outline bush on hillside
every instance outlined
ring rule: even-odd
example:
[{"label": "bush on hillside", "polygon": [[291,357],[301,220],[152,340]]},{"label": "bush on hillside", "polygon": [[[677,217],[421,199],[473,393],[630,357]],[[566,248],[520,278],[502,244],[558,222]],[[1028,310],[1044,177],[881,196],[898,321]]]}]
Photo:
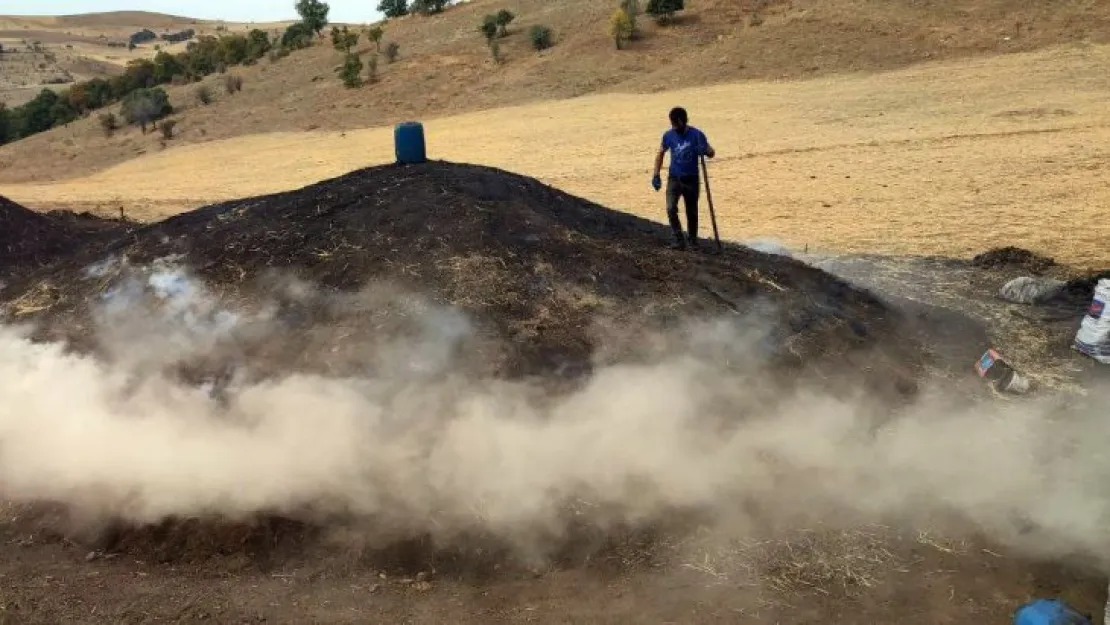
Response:
[{"label": "bush on hillside", "polygon": [[611,16],[609,23],[609,33],[613,40],[617,50],[623,49],[624,43],[630,39],[632,35],[632,22],[627,12],[623,9],[617,8]]},{"label": "bush on hillside", "polygon": [[187,29],[176,33],[166,33],[160,36],[162,40],[172,43],[178,43],[187,41],[195,36],[195,30],[191,29]]},{"label": "bush on hillside", "polygon": [[242,77],[237,75],[232,74],[225,77],[225,88],[228,94],[233,94],[241,91],[244,82]]},{"label": "bush on hillside", "polygon": [[389,64],[396,61],[399,55],[400,46],[395,42],[390,42],[386,47],[383,54]]},{"label": "bush on hillside", "polygon": [[551,29],[546,26],[537,24],[532,26],[529,32],[529,39],[533,48],[537,51],[541,51],[549,48],[553,46],[553,38]]},{"label": "bush on hillside", "polygon": [[498,27],[496,15],[491,14],[487,14],[483,19],[479,27],[479,31],[485,36],[487,42],[491,42],[498,34]]},{"label": "bush on hillside", "polygon": [[343,65],[337,68],[337,72],[344,85],[349,88],[355,88],[361,86],[362,82],[361,75],[364,66],[363,63],[357,54],[347,54],[344,61]]},{"label": "bush on hillside", "polygon": [[384,35],[384,29],[381,25],[366,28],[365,33],[367,40],[375,44],[375,49],[379,54],[381,51],[381,42]]},{"label": "bush on hillside", "polygon": [[495,17],[495,22],[498,27],[498,36],[503,37],[507,36],[508,32],[508,25],[517,17],[512,12],[506,9],[500,9]]},{"label": "bush on hillside", "polygon": [[282,36],[281,41],[281,46],[286,49],[291,50],[296,50],[306,48],[311,45],[313,37],[313,30],[302,22],[298,22],[287,27]]},{"label": "bush on hillside", "polygon": [[252,29],[247,36],[247,49],[248,63],[258,60],[265,56],[272,48],[273,44],[269,36],[266,32],[259,29]]},{"label": "bush on hillside", "polygon": [[211,88],[206,85],[200,85],[195,92],[198,102],[203,105],[209,105],[213,100],[213,96]]},{"label": "bush on hillside", "polygon": [[381,0],[376,9],[383,14],[387,18],[396,18],[404,16],[409,13],[409,9],[407,0]]},{"label": "bush on hillside", "polygon": [[664,25],[672,22],[676,13],[685,9],[684,0],[649,0],[647,5],[646,12],[654,17],[659,24]]},{"label": "bush on hillside", "polygon": [[370,55],[366,61],[367,73],[367,80],[371,83],[376,83],[378,80],[378,59],[376,55]]},{"label": "bush on hillside", "polygon": [[139,44],[149,42],[157,39],[157,34],[148,29],[144,29],[129,36],[129,44],[136,46]]},{"label": "bush on hillside", "polygon": [[106,136],[110,136],[119,128],[119,124],[117,116],[111,112],[99,114],[98,120],[100,125]]},{"label": "bush on hillside", "polygon": [[352,31],[345,25],[340,28],[333,27],[331,31],[331,38],[333,46],[336,50],[350,55],[352,49],[358,44],[359,34],[357,31]]},{"label": "bush on hillside", "polygon": [[130,124],[139,124],[143,133],[147,133],[147,125],[165,117],[171,113],[173,109],[169,102],[168,96],[162,88],[143,88],[130,93],[122,100],[121,112],[125,121]]},{"label": "bush on hillside", "polygon": [[172,140],[174,130],[177,124],[177,121],[172,119],[168,119],[162,122],[161,127],[162,136],[164,140]]}]

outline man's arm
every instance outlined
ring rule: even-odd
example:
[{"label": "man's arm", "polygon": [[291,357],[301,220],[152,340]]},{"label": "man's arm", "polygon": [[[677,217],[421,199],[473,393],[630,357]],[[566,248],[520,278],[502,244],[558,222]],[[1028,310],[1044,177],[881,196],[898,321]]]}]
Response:
[{"label": "man's arm", "polygon": [[713,147],[709,144],[707,136],[703,133],[701,137],[704,144],[704,155],[710,158],[715,158],[715,151]]},{"label": "man's arm", "polygon": [[662,168],[664,160],[664,156],[666,151],[666,147],[664,146],[659,149],[655,158],[654,167],[653,173],[656,177],[660,175]]}]

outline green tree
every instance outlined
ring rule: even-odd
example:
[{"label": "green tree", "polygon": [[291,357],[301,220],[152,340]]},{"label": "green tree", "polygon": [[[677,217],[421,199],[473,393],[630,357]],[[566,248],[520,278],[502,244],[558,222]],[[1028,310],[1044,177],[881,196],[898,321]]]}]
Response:
[{"label": "green tree", "polygon": [[247,54],[250,61],[255,61],[264,57],[272,49],[272,44],[269,36],[266,32],[259,29],[252,29],[247,36],[248,44]]},{"label": "green tree", "polygon": [[147,124],[154,123],[172,113],[173,109],[169,102],[167,93],[162,88],[144,89],[134,90],[124,98],[121,104],[121,112],[125,121],[130,124],[139,124],[143,133],[147,133]]},{"label": "green tree", "polygon": [[381,0],[376,9],[383,14],[387,18],[394,18],[401,17],[409,13],[409,9],[407,0]]},{"label": "green tree", "polygon": [[297,0],[295,8],[303,23],[314,33],[319,36],[328,23],[329,5],[319,0]]},{"label": "green tree", "polygon": [[13,116],[11,112],[7,107],[5,103],[0,102],[0,145],[6,144],[14,139],[14,131]]},{"label": "green tree", "polygon": [[685,9],[684,0],[649,0],[646,10],[646,13],[653,16],[659,24],[666,24],[672,22],[676,13]]},{"label": "green tree", "polygon": [[97,109],[106,105],[112,101],[111,86],[108,81],[100,78],[94,78],[86,83],[86,99],[89,109]]},{"label": "green tree", "polygon": [[155,78],[155,66],[153,61],[146,59],[135,59],[128,63],[124,73],[129,79],[134,88],[145,88],[152,87],[158,84]]},{"label": "green tree", "polygon": [[333,27],[331,33],[331,37],[334,48],[338,51],[350,54],[352,49],[358,44],[359,34],[350,30],[346,25],[340,28]]},{"label": "green tree", "polygon": [[489,14],[484,17],[479,29],[485,37],[488,42],[492,42],[497,35],[498,29],[497,19],[496,15]]},{"label": "green tree", "polygon": [[77,119],[79,114],[66,98],[59,97],[50,110],[50,114],[53,126],[61,126]]},{"label": "green tree", "polygon": [[357,54],[347,54],[343,64],[337,70],[338,73],[345,86],[349,88],[354,88],[362,85],[361,73],[364,67],[363,63]]},{"label": "green tree", "polygon": [[249,42],[246,36],[238,34],[223,35],[219,38],[217,46],[219,61],[228,66],[244,64],[249,58]]},{"label": "green tree", "polygon": [[54,108],[60,98],[55,92],[44,88],[36,97],[22,106],[18,115],[20,124],[17,128],[18,138],[24,138],[51,129],[54,125]]},{"label": "green tree", "polygon": [[308,47],[311,43],[313,32],[307,25],[302,22],[298,22],[289,26],[282,35],[281,44],[283,48],[291,50],[302,49]]},{"label": "green tree", "polygon": [[507,26],[517,17],[512,12],[506,9],[500,9],[496,15],[495,22],[499,29],[498,36],[503,37],[508,35]]},{"label": "green tree", "polygon": [[185,74],[185,67],[177,57],[164,51],[159,51],[155,56],[153,62],[153,79],[158,84],[165,84],[170,82],[174,76]]},{"label": "green tree", "polygon": [[384,34],[384,28],[377,24],[376,26],[370,27],[365,30],[367,40],[375,44],[376,51],[380,53],[381,51],[381,44]]},{"label": "green tree", "polygon": [[440,13],[448,6],[450,0],[412,0],[410,6],[410,11],[414,13],[419,13],[425,15]]}]

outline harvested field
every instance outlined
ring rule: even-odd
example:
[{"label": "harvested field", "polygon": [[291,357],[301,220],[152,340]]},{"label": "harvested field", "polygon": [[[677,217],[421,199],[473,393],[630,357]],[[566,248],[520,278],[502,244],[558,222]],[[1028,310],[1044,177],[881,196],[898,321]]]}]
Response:
[{"label": "harvested field", "polygon": [[[431,163],[367,168],[289,192],[230,201],[146,225],[43,216],[21,256],[37,260],[26,269],[3,262],[3,317],[30,329],[0,328],[0,438],[6,537],[0,572],[9,583],[4,613],[20,622],[194,620],[290,622],[682,622],[1003,623],[1016,605],[1036,594],[1062,594],[1083,610],[1098,614],[1105,596],[1102,509],[1100,461],[1090,459],[1110,435],[1093,402],[1063,403],[1048,394],[1029,404],[1001,403],[948,376],[965,366],[931,344],[920,319],[803,262],[730,244],[722,254],[668,252],[665,227],[564,193],[529,178],[481,166]],[[953,315],[955,343],[977,336],[976,322]],[[34,215],[5,202],[0,217],[14,222]],[[1043,454],[1044,433],[1053,432],[1067,451]],[[44,574],[67,584],[43,589]]]}]

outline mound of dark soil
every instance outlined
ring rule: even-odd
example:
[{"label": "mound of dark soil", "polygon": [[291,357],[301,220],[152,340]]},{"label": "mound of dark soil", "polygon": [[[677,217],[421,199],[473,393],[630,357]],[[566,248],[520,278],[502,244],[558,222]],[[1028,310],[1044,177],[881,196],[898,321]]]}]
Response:
[{"label": "mound of dark soil", "polygon": [[76,233],[71,228],[55,219],[29,210],[0,195],[0,274],[26,267],[46,264],[77,245]]},{"label": "mound of dark soil", "polygon": [[[55,320],[68,338],[79,339],[88,302],[107,288],[103,282],[81,279],[86,267],[110,257],[125,258],[132,266],[175,255],[227,299],[257,301],[266,276],[276,269],[335,292],[348,292],[368,284],[387,283],[464,311],[475,320],[482,340],[466,347],[482,374],[519,376],[581,373],[605,358],[626,358],[650,348],[649,331],[672,329],[689,319],[757,317],[770,330],[757,346],[763,356],[788,364],[836,362],[835,370],[878,369],[884,382],[911,376],[915,350],[898,339],[897,319],[879,300],[821,271],[795,261],[730,245],[721,255],[665,250],[670,233],[665,226],[599,206],[524,177],[485,167],[432,162],[417,166],[385,166],[361,170],[296,191],[218,204],[129,232],[109,246],[88,246],[36,274],[26,286],[50,284],[57,290],[38,317]],[[334,344],[320,345],[320,327],[383,327],[381,318],[370,324],[368,314],[318,307],[285,315],[291,330],[282,337],[286,350],[267,342],[267,357],[279,369],[309,364],[314,353],[334,354]],[[334,356],[316,364],[334,372]]]},{"label": "mound of dark soil", "polygon": [[[782,379],[796,381],[807,368],[834,387],[846,379],[899,395],[912,390],[923,352],[903,326],[904,320],[871,295],[804,263],[730,244],[722,253],[670,251],[668,227],[601,207],[528,178],[485,167],[431,162],[417,166],[387,166],[365,169],[295,191],[217,204],[146,227],[105,231],[117,238],[109,244],[86,245],[13,285],[8,291],[30,305],[22,319],[41,321],[42,336],[68,339],[79,347],[98,348],[89,315],[92,305],[126,278],[126,267],[144,267],[174,256],[227,306],[245,310],[262,302],[277,303],[280,331],[236,343],[234,358],[274,374],[298,370],[366,374],[367,362],[343,358],[347,345],[365,345],[412,330],[414,307],[393,296],[372,301],[341,299],[370,286],[388,285],[391,293],[413,293],[467,314],[477,329],[452,358],[480,376],[576,379],[602,362],[718,348],[721,366],[747,360],[792,371]],[[224,554],[242,544],[263,552],[276,541],[298,541],[305,536],[303,527],[268,524],[223,526],[191,521],[173,522],[113,537],[115,546],[164,560],[185,561],[193,551]],[[690,320],[732,320],[735,330],[759,330],[737,347],[681,330]],[[320,287],[315,296],[299,298],[280,285],[288,274]]]},{"label": "mound of dark soil", "polygon": [[1088,306],[1094,295],[1095,288],[1100,280],[1105,279],[1110,279],[1110,270],[1097,272],[1086,275],[1073,278],[1067,281],[1061,296],[1064,300],[1084,307]]},{"label": "mound of dark soil", "polygon": [[1010,246],[989,250],[974,257],[972,261],[973,265],[980,268],[1020,268],[1030,272],[1035,275],[1040,275],[1057,265],[1054,259],[1039,255],[1031,251],[1015,247]]}]

